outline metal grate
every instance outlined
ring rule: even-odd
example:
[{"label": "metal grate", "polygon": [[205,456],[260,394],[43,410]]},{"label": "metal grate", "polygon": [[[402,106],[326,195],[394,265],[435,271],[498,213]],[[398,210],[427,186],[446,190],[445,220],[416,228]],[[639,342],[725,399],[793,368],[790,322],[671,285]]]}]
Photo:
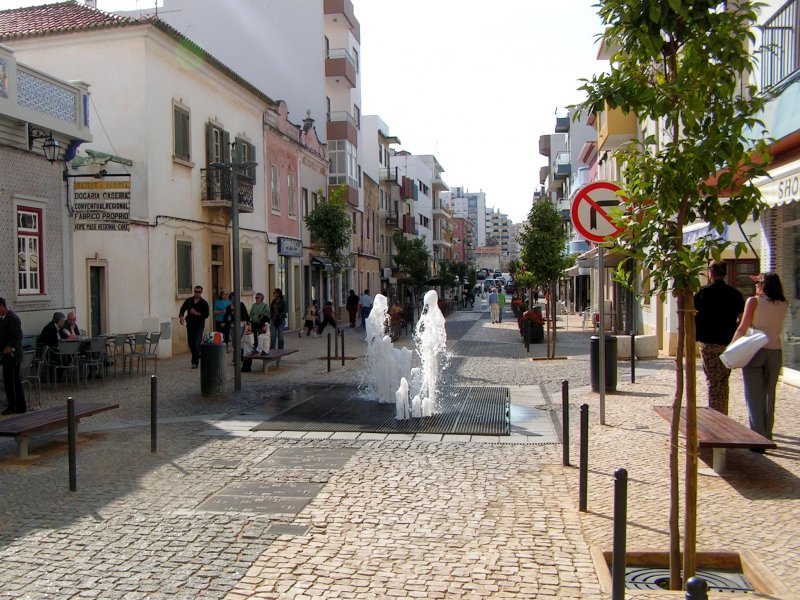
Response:
[{"label": "metal grate", "polygon": [[[648,567],[630,566],[626,568],[626,589],[653,590],[669,590],[669,569],[660,567]],[[743,574],[731,571],[697,569],[696,576],[704,579],[708,585],[708,591],[713,592],[728,592],[753,593],[753,588]]]},{"label": "metal grate", "polygon": [[510,404],[508,388],[499,387],[491,388],[457,387],[448,388],[446,394],[439,399],[435,416],[398,421],[395,417],[395,405],[365,400],[360,397],[358,388],[354,386],[306,386],[276,399],[278,404],[292,405],[288,410],[256,426],[254,430],[342,431],[388,433],[420,433],[478,435],[510,435]]}]

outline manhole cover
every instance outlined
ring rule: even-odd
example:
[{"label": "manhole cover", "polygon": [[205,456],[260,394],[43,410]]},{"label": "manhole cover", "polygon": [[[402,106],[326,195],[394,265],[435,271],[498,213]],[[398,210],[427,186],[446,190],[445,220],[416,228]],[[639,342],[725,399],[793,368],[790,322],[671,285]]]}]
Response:
[{"label": "manhole cover", "polygon": [[277,399],[277,403],[292,406],[288,410],[256,426],[253,430],[324,431],[338,431],[392,433],[420,433],[476,435],[510,435],[510,404],[508,388],[449,387],[437,402],[436,413],[433,417],[402,420],[395,419],[396,411],[394,403],[381,403],[361,399],[357,386],[305,386]]},{"label": "manhole cover", "polygon": [[231,483],[199,505],[198,510],[218,512],[253,512],[265,514],[297,514],[316,496],[324,485],[304,482],[288,482],[272,483],[252,481]]},{"label": "manhole cover", "polygon": [[262,468],[269,468],[333,470],[341,470],[350,458],[356,454],[359,448],[281,448],[256,465]]},{"label": "manhole cover", "polygon": [[[626,588],[644,590],[669,590],[669,569],[657,567],[645,567],[627,566],[626,571]],[[753,588],[743,574],[732,571],[710,570],[698,569],[695,575],[707,581],[709,591],[720,592],[732,592],[753,593]]]}]

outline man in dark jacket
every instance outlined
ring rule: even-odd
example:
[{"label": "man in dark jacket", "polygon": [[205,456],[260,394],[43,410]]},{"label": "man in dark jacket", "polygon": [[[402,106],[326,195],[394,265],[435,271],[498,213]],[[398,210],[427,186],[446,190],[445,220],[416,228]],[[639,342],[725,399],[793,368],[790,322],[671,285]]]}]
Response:
[{"label": "man in dark jacket", "polygon": [[179,319],[181,324],[186,324],[187,330],[187,342],[192,355],[191,360],[192,369],[198,368],[200,357],[200,350],[205,321],[208,317],[210,312],[209,306],[206,300],[202,298],[203,287],[198,285],[194,287],[194,293],[192,297],[186,299],[181,307],[179,314]]},{"label": "man in dark jacket", "polygon": [[727,265],[723,262],[713,262],[710,268],[709,276],[712,282],[702,288],[695,296],[694,300],[696,312],[695,320],[697,341],[700,342],[705,375],[707,380],[709,406],[714,409],[727,415],[728,411],[729,388],[728,381],[731,372],[721,361],[719,357],[731,341],[744,309],[744,300],[741,293],[724,281],[727,274]]},{"label": "man in dark jacket", "polygon": [[20,370],[23,355],[22,344],[23,334],[20,319],[14,312],[8,309],[4,298],[0,298],[0,349],[2,353],[0,357],[4,381],[4,387],[8,405],[2,414],[26,413],[27,408],[22,385]]}]

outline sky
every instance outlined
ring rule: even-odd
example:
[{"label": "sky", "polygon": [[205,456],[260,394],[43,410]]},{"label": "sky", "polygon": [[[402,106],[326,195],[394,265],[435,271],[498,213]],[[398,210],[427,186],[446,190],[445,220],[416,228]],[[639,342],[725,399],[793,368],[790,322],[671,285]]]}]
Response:
[{"label": "sky", "polygon": [[548,162],[538,151],[538,136],[554,132],[556,110],[582,100],[579,78],[589,78],[604,66],[596,58],[601,24],[593,5],[597,0],[497,0],[489,3],[477,0],[404,0],[390,3],[383,0],[353,0],[356,16],[361,26],[361,64],[362,114],[378,114],[401,143],[401,148],[415,154],[434,154],[444,170],[443,179],[448,185],[486,193],[486,202],[519,223],[527,217],[534,190],[539,187],[539,168]]},{"label": "sky", "polygon": [[[556,111],[582,100],[579,78],[589,78],[605,66],[596,59],[600,21],[593,6],[597,0],[480,0],[352,0],[361,28],[361,113],[379,115],[392,133],[402,141],[398,148],[416,154],[434,154],[444,170],[443,179],[450,186],[485,192],[487,207],[495,207],[517,223],[526,219],[534,190],[539,187],[539,168],[548,162],[538,151],[538,136],[553,132]],[[108,11],[151,7],[154,0],[98,0],[98,8]],[[0,8],[45,3],[49,0],[0,0]]]}]

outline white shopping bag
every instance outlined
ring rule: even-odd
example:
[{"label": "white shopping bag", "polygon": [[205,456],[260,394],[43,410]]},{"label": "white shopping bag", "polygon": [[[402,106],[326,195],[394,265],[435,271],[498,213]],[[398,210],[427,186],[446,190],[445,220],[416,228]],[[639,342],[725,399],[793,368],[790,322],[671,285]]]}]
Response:
[{"label": "white shopping bag", "polygon": [[741,368],[747,365],[758,350],[765,346],[768,341],[768,337],[765,333],[758,330],[751,329],[751,334],[744,336],[729,344],[725,351],[720,355],[721,362],[729,369]]}]

